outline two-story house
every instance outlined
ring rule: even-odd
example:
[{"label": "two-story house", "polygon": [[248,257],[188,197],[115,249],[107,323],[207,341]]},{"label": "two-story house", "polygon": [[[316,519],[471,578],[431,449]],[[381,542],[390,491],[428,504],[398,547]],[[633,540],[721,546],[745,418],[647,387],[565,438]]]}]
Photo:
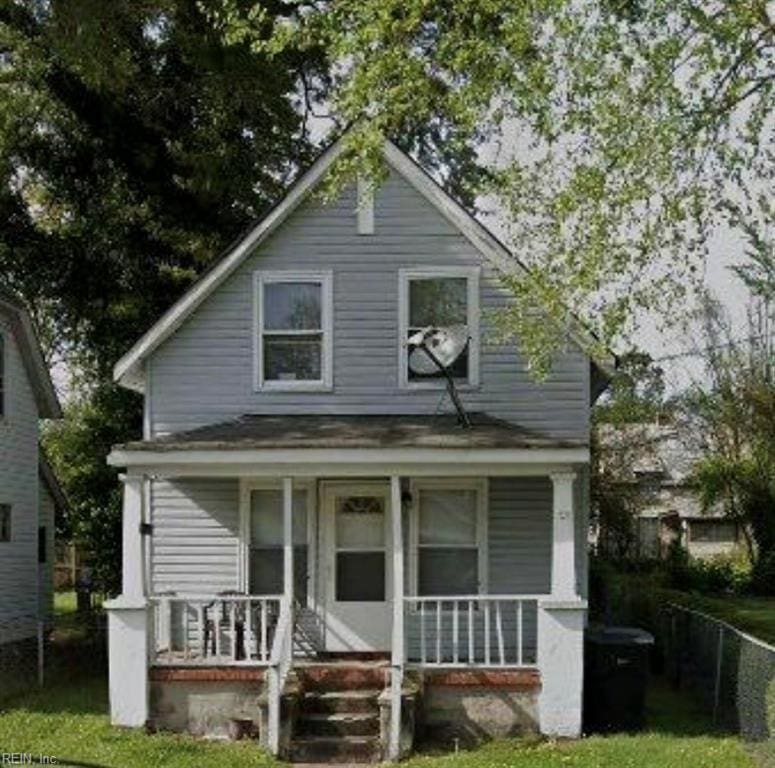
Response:
[{"label": "two-story house", "polygon": [[[498,275],[522,269],[510,252],[391,142],[383,148],[389,175],[374,193],[350,187],[328,205],[314,192],[342,150],[339,142],[324,152],[274,209],[187,292],[116,365],[116,381],[145,395],[144,439],[114,448],[109,463],[124,468],[123,594],[109,605],[112,722],[128,726],[152,725],[214,735],[257,733],[272,752],[297,759],[397,757],[410,749],[415,723],[459,735],[502,735],[530,730],[565,736],[580,735],[585,611],[589,404],[605,386],[614,359],[590,359],[586,332],[574,326],[549,378],[539,383],[532,379],[517,344],[496,339],[491,316],[513,300]],[[440,375],[424,374],[411,364],[410,336],[427,327],[464,329],[468,341],[450,369],[472,426],[461,427]]]},{"label": "two-story house", "polygon": [[54,546],[55,510],[63,504],[63,496],[54,476],[39,448],[39,420],[61,417],[61,409],[29,314],[19,300],[6,290],[0,288],[0,690],[10,690],[20,670],[35,671],[38,637],[50,625],[53,609],[51,568]]}]

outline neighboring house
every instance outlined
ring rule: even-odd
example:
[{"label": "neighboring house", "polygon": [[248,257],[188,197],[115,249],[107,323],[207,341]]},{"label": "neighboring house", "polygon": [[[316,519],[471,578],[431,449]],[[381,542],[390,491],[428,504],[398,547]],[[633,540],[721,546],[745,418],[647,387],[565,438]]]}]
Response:
[{"label": "neighboring house", "polygon": [[675,424],[633,424],[617,427],[602,425],[598,431],[602,452],[611,456],[626,456],[622,483],[637,487],[640,493],[642,506],[636,522],[637,554],[644,557],[664,557],[672,543],[676,541],[685,547],[692,556],[700,558],[727,555],[744,546],[743,533],[736,523],[727,519],[720,505],[710,510],[703,510],[698,492],[691,479],[694,466],[701,456]]},{"label": "neighboring house", "polygon": [[[411,749],[414,719],[463,737],[533,731],[578,737],[581,727],[583,629],[586,617],[589,405],[607,384],[614,359],[589,360],[590,338],[575,324],[549,378],[534,382],[516,344],[496,340],[490,314],[513,300],[497,275],[522,269],[511,253],[390,142],[383,150],[390,174],[373,195],[351,186],[327,206],[314,191],[342,150],[338,142],[324,153],[275,208],[161,318],[116,365],[116,380],[145,395],[144,439],[114,448],[108,461],[124,470],[123,594],[109,604],[111,713],[114,724],[171,728],[218,736],[257,732],[271,751],[301,760],[397,757]],[[474,426],[460,427],[439,378],[418,378],[407,365],[407,338],[417,327],[463,325],[471,341],[452,370]]]},{"label": "neighboring house", "polygon": [[0,689],[5,674],[14,667],[20,653],[27,653],[30,645],[34,650],[39,623],[49,625],[52,616],[53,600],[51,576],[56,508],[63,503],[63,497],[52,472],[39,447],[39,424],[41,419],[61,418],[60,406],[29,315],[20,302],[7,292],[0,290]]}]

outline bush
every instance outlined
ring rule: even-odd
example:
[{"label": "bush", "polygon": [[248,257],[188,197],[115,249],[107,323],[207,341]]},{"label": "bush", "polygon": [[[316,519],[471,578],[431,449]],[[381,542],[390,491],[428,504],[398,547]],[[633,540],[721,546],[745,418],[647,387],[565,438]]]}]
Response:
[{"label": "bush", "polygon": [[[751,584],[751,570],[746,561],[738,557],[722,555],[707,559],[694,559],[675,541],[670,547],[665,562],[666,586],[673,589],[704,594],[717,594],[730,593],[739,594],[748,590]],[[775,559],[772,573],[775,574]]]}]

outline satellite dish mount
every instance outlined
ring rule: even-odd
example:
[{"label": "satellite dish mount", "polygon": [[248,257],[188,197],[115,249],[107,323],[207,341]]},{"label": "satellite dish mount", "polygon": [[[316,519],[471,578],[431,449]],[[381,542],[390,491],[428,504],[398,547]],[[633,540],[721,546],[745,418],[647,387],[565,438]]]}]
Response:
[{"label": "satellite dish mount", "polygon": [[470,419],[461,402],[450,367],[466,350],[469,340],[465,326],[457,326],[450,328],[442,328],[428,327],[413,334],[408,340],[407,344],[409,351],[408,363],[411,370],[420,376],[431,376],[440,372],[445,379],[447,392],[455,408],[460,426],[467,428],[471,427]]}]

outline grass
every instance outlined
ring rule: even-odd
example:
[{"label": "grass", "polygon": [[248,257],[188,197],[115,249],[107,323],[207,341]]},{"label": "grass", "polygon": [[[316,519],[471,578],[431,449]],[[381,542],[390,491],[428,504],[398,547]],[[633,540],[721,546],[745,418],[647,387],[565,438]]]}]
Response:
[{"label": "grass", "polygon": [[[91,676],[76,682],[62,683],[44,691],[30,693],[8,705],[8,709],[0,712],[0,752],[26,752],[57,757],[59,765],[78,765],[90,768],[123,768],[127,766],[157,766],[161,768],[212,768],[227,765],[231,768],[279,765],[250,742],[215,743],[180,735],[142,733],[111,728],[107,715],[107,690],[104,678]],[[491,743],[471,751],[454,754],[421,754],[406,762],[406,768],[750,768],[772,765],[762,761],[758,763],[736,738],[710,732],[709,722],[690,701],[677,695],[666,686],[655,685],[648,699],[648,728],[642,734],[595,737],[576,742],[555,742],[540,740],[508,740]]]},{"label": "grass", "polygon": [[768,643],[775,645],[775,598],[731,596],[711,596],[671,591],[667,594],[671,600],[703,612],[723,620],[739,629]]}]

